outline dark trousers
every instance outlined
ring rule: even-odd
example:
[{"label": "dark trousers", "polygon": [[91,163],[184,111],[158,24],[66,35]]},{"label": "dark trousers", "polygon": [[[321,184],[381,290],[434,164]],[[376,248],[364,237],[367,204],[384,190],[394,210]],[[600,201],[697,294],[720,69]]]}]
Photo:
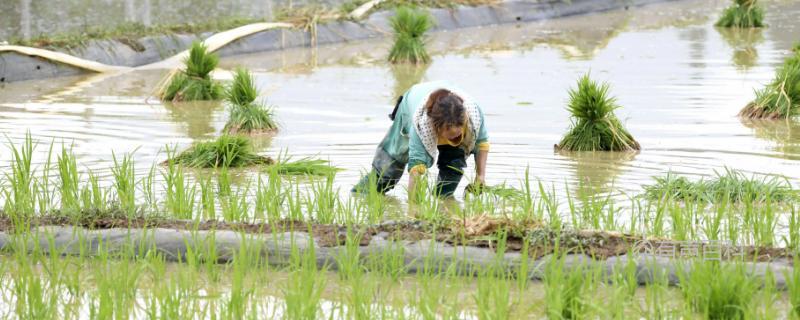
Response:
[{"label": "dark trousers", "polygon": [[[407,163],[394,159],[379,147],[373,160],[371,172],[362,178],[357,185],[353,188],[352,192],[362,192],[367,190],[374,182],[374,187],[380,192],[384,193],[394,188],[402,177]],[[466,166],[466,155],[463,149],[447,145],[438,146],[439,155],[436,162],[439,170],[436,186],[434,190],[439,196],[446,197],[453,195],[463,175],[463,170]]]}]

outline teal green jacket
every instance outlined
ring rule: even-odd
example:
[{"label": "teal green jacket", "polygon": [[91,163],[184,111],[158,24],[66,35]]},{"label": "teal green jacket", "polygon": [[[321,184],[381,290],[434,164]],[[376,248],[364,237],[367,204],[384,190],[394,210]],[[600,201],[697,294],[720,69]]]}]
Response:
[{"label": "teal green jacket", "polygon": [[[442,81],[435,81],[416,84],[405,93],[396,113],[393,125],[381,143],[381,148],[397,161],[407,163],[408,170],[422,164],[429,169],[434,163],[433,155],[429,153],[421,139],[414,120],[418,110],[427,99],[430,94],[439,89],[445,89],[455,92],[466,100],[462,90],[450,82]],[[488,143],[488,133],[485,124],[483,110],[476,104],[480,119],[480,125],[478,129],[468,128],[475,131],[475,146],[469,148],[476,154],[479,145]]]}]

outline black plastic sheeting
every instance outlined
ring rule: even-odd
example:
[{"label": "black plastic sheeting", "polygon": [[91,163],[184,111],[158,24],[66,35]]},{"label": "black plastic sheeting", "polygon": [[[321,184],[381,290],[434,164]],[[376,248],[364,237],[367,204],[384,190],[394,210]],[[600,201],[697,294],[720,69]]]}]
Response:
[{"label": "black plastic sheeting", "polygon": [[[207,231],[193,231],[158,228],[150,229],[113,229],[91,230],[79,227],[63,226],[47,226],[38,228],[22,236],[0,232],[0,247],[3,251],[21,247],[19,241],[24,241],[28,251],[38,247],[43,253],[64,255],[95,254],[99,252],[115,253],[134,252],[141,256],[154,249],[171,261],[183,261],[188,251],[201,252],[213,241],[219,264],[232,260],[241,248],[258,251],[271,265],[288,265],[294,250],[301,253],[313,248],[319,267],[324,265],[334,270],[337,268],[337,256],[346,250],[346,246],[330,247],[320,246],[315,239],[305,232],[283,232],[267,234],[251,234],[225,230]],[[405,240],[389,240],[386,231],[372,236],[368,244],[358,246],[360,258],[365,259],[371,255],[395,253],[402,249],[407,272],[415,273],[424,268],[434,272],[454,269],[463,274],[474,274],[488,267],[503,268],[512,273],[518,273],[524,258],[519,252],[505,252],[501,257],[491,248],[467,246],[456,246],[432,240],[409,241]],[[568,254],[563,259],[563,268],[568,272],[575,269],[600,268],[607,275],[613,275],[615,271],[622,270],[633,260],[636,266],[638,284],[647,284],[667,276],[670,285],[680,284],[678,273],[691,267],[687,260],[675,259],[647,254],[623,255],[601,260],[595,260],[584,254]],[[768,262],[742,262],[750,275],[762,279],[769,276],[774,279],[777,288],[786,290],[786,275],[792,274],[793,268],[791,262],[785,259]],[[528,258],[528,273],[526,277],[532,280],[541,280],[548,263],[552,263],[553,256],[549,255],[536,259]]]}]

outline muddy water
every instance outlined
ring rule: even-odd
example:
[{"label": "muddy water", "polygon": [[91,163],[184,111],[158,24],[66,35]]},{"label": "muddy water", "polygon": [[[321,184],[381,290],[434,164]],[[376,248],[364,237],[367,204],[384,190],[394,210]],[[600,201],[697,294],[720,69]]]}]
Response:
[{"label": "muddy water", "polygon": [[[725,1],[695,1],[691,0],[547,22],[479,28],[431,35],[433,63],[425,67],[390,67],[382,61],[389,46],[388,40],[365,42],[222,59],[222,67],[247,66],[255,72],[263,97],[276,108],[282,130],[273,141],[258,141],[264,154],[275,155],[283,149],[295,156],[320,156],[347,170],[337,176],[337,184],[347,190],[368,167],[375,147],[388,127],[392,99],[419,80],[448,79],[458,83],[478,100],[486,113],[492,147],[488,170],[489,184],[516,183],[528,167],[532,176],[563,191],[566,187],[634,194],[654,176],[671,171],[700,177],[728,167],[752,173],[784,174],[796,182],[800,175],[800,125],[793,123],[742,122],[734,115],[754,96],[752,91],[771,79],[774,69],[787,54],[800,23],[795,18],[800,12],[800,3],[789,1],[767,1],[769,29],[739,32],[717,30],[712,24]],[[0,130],[17,144],[28,129],[38,142],[72,142],[82,164],[107,175],[113,149],[118,153],[135,152],[142,175],[152,163],[164,160],[163,147],[169,143],[183,147],[194,141],[214,137],[226,122],[225,107],[219,103],[165,104],[148,98],[164,71],[151,71],[117,75],[100,75],[6,84],[0,92]],[[569,89],[586,71],[599,80],[609,81],[621,107],[617,113],[644,148],[639,154],[597,153],[559,154],[552,150],[571,123],[565,108]],[[10,156],[4,149],[0,156],[4,169]]]}]

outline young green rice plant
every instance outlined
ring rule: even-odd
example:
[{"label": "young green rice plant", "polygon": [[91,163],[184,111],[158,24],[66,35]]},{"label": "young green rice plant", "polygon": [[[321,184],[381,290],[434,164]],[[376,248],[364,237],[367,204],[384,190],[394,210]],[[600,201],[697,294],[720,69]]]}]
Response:
[{"label": "young green rice plant", "polygon": [[800,319],[800,266],[800,258],[795,257],[794,262],[794,266],[791,270],[791,272],[785,270],[784,276],[786,280],[787,290],[788,299],[791,307],[790,316],[796,319]]},{"label": "young green rice plant", "polygon": [[739,116],[743,118],[756,119],[788,119],[797,115],[800,109],[800,52],[795,52],[791,57],[787,59],[781,67],[776,70],[775,78],[761,90],[756,91],[756,98],[746,106],[739,112]]},{"label": "young green rice plant", "polygon": [[53,200],[55,197],[55,190],[51,187],[50,180],[52,164],[52,156],[54,143],[51,142],[47,155],[41,169],[41,174],[40,178],[34,181],[34,194],[36,194],[36,202],[39,212],[45,214],[49,213],[53,211]]},{"label": "young green rice plant", "polygon": [[230,107],[230,118],[224,127],[223,131],[229,134],[253,134],[275,132],[278,128],[272,108],[256,101],[258,93],[254,83],[254,79],[250,73],[244,69],[238,69],[234,76],[233,82],[228,89],[226,93],[226,99]]},{"label": "young green rice plant", "polygon": [[154,163],[148,171],[146,175],[141,179],[139,187],[143,196],[144,201],[143,210],[145,212],[158,212],[158,200],[156,196],[156,193],[154,188],[156,184],[156,164]]},{"label": "young green rice plant", "polygon": [[371,272],[376,273],[395,282],[399,281],[401,276],[405,274],[407,270],[407,267],[405,261],[405,248],[402,243],[393,241],[386,244],[386,247],[382,250],[370,252],[366,259],[366,263],[367,267]]},{"label": "young green rice plant", "polygon": [[195,144],[188,149],[166,161],[181,165],[196,168],[211,168],[242,167],[258,165],[269,165],[273,164],[273,160],[267,157],[258,155],[253,149],[251,142],[245,137],[234,135],[223,135],[214,140]]},{"label": "young green rice plant", "polygon": [[407,7],[400,7],[395,11],[395,15],[391,18],[390,23],[394,32],[394,44],[390,52],[388,60],[393,63],[403,63],[424,64],[429,62],[430,58],[425,47],[425,33],[435,24],[430,14],[422,9]]},{"label": "young green rice plant", "polygon": [[320,312],[320,308],[321,296],[326,286],[325,269],[318,269],[316,263],[316,258],[313,247],[301,254],[295,247],[292,252],[292,270],[288,279],[282,290],[284,299],[284,314],[287,319],[298,319],[309,320],[318,319]]},{"label": "young green rice plant", "polygon": [[355,232],[352,228],[348,228],[344,245],[339,247],[338,253],[335,258],[338,274],[341,279],[345,281],[355,279],[360,279],[365,272],[365,267],[361,264],[360,246],[360,242],[363,235]]},{"label": "young green rice plant", "polygon": [[307,157],[292,161],[292,158],[284,153],[278,157],[276,163],[269,168],[281,175],[296,175],[319,176],[334,176],[337,172],[343,170],[337,167],[329,165],[329,161],[315,158],[313,157]]},{"label": "young green rice plant", "polygon": [[97,175],[93,171],[89,170],[88,174],[88,183],[81,188],[81,192],[80,194],[82,207],[84,211],[95,212],[105,212],[108,208],[108,191],[100,186],[99,179]]},{"label": "young green rice plant", "polygon": [[490,267],[485,270],[481,271],[477,279],[477,291],[474,296],[475,303],[477,307],[477,313],[478,319],[484,320],[505,319],[511,319],[511,312],[512,308],[511,299],[511,282],[508,276],[505,272],[498,272]]},{"label": "young green rice plant", "polygon": [[209,53],[206,47],[200,42],[194,42],[190,50],[189,55],[184,61],[185,65],[184,69],[173,71],[163,80],[157,92],[157,96],[163,101],[173,101],[216,100],[222,97],[224,90],[223,86],[211,78],[211,73],[217,66],[219,59],[216,54]]},{"label": "young green rice plant", "polygon": [[249,188],[249,184],[238,189],[234,192],[220,198],[221,212],[223,219],[230,222],[244,222],[250,218],[250,201],[248,198]]},{"label": "young green rice plant", "polygon": [[263,219],[265,216],[270,223],[274,223],[280,220],[287,194],[283,188],[283,181],[279,174],[274,170],[268,169],[267,181],[265,185],[261,176],[259,176],[255,198],[255,211],[256,217]]},{"label": "young green rice plant", "polygon": [[6,182],[9,186],[2,190],[5,199],[4,212],[14,218],[28,216],[32,215],[35,211],[36,203],[36,192],[34,172],[32,165],[32,157],[34,148],[34,144],[30,132],[27,132],[23,143],[19,148],[9,140],[8,146],[11,151],[11,173],[5,173]]},{"label": "young green rice plant", "polygon": [[616,104],[616,99],[608,95],[609,85],[605,83],[599,85],[586,74],[579,79],[577,89],[571,89],[569,93],[570,99],[567,109],[572,115],[572,123],[569,130],[556,147],[557,150],[574,151],[627,151],[640,150],[640,145],[626,129],[613,112],[621,106]]},{"label": "young green rice plant", "polygon": [[311,181],[310,191],[306,193],[305,202],[309,216],[316,222],[323,224],[329,224],[334,223],[337,204],[339,203],[338,190],[333,189],[333,176],[328,176],[324,181]]},{"label": "young green rice plant", "polygon": [[588,268],[585,266],[579,266],[567,270],[567,266],[565,263],[565,255],[554,255],[545,267],[543,280],[545,287],[545,307],[548,318],[553,319],[582,319],[587,310],[587,306],[584,300],[584,271]]},{"label": "young green rice plant", "polygon": [[[166,170],[162,173],[165,184],[165,203],[167,210],[173,218],[180,219],[191,219],[192,217],[195,201],[196,190],[197,188],[196,184],[190,185],[184,175],[183,168],[177,165],[172,161],[168,161]],[[167,148],[168,158],[172,158],[175,150]]]},{"label": "young green rice plant", "polygon": [[764,9],[758,4],[758,0],[733,0],[733,4],[725,9],[716,24],[717,27],[732,28],[757,28],[764,27]]},{"label": "young green rice plant", "polygon": [[203,219],[211,220],[216,219],[216,195],[212,181],[211,176],[207,176],[200,179],[200,194],[202,214]]},{"label": "young green rice plant", "polygon": [[691,305],[694,310],[701,313],[708,319],[744,319],[745,312],[749,307],[759,288],[759,284],[756,279],[748,276],[744,265],[722,264],[717,261],[698,260],[690,263],[690,268],[686,268],[679,273],[680,287],[686,302]]},{"label": "young green rice plant", "polygon": [[135,263],[131,254],[127,253],[112,254],[108,252],[108,248],[101,244],[101,249],[98,249],[99,254],[93,267],[94,278],[97,288],[93,295],[93,300],[90,304],[90,317],[96,319],[128,319],[136,302],[136,296],[139,281],[143,272],[141,264]]},{"label": "young green rice plant", "polygon": [[644,187],[646,197],[651,200],[663,198],[686,201],[706,201],[716,203],[727,201],[731,203],[739,203],[744,201],[765,202],[781,202],[796,199],[799,192],[795,190],[786,178],[772,175],[759,176],[753,175],[749,177],[740,171],[725,168],[725,173],[715,172],[716,177],[712,179],[693,182],[684,177],[677,177],[670,174],[662,178],[655,178],[655,184]]},{"label": "young green rice plant", "polygon": [[127,154],[122,157],[121,161],[119,161],[114,153],[112,153],[112,157],[114,165],[111,169],[114,180],[113,184],[117,201],[119,204],[121,209],[130,217],[136,212],[136,186],[134,162],[131,155]]}]

